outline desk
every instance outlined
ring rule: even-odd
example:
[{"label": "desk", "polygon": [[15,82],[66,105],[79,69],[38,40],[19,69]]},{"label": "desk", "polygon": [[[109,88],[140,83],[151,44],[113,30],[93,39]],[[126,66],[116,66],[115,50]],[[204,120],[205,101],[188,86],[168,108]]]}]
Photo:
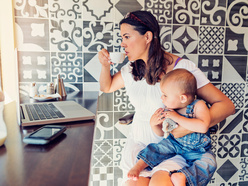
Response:
[{"label": "desk", "polygon": [[[39,128],[39,126],[31,127],[20,127],[17,125],[15,115],[13,111],[15,111],[15,101],[5,105],[4,112],[4,116],[8,133],[7,139],[4,146],[0,147],[0,186],[37,186],[41,185],[48,186],[52,185],[53,186],[74,185],[87,186],[89,179],[90,165],[92,145],[95,122],[94,120],[69,123],[63,123],[67,128],[64,134],[54,141],[44,146],[28,145],[22,142],[23,136]],[[84,106],[89,106],[92,112],[96,113],[97,99],[98,92],[94,94],[91,93],[85,94],[83,99],[78,96],[77,101]],[[75,98],[68,98],[71,100]]]}]

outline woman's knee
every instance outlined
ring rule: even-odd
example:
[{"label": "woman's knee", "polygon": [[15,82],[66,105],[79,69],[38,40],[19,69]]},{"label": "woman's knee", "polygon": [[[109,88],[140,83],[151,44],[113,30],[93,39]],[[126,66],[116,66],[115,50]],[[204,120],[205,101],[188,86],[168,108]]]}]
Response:
[{"label": "woman's knee", "polygon": [[131,180],[127,180],[123,185],[124,186],[148,186],[150,181],[150,178],[144,177],[140,176],[142,177],[138,177],[140,178],[136,181]]},{"label": "woman's knee", "polygon": [[171,183],[171,178],[169,172],[165,171],[161,171],[163,170],[159,171],[158,171],[153,174],[150,181],[149,186],[161,186],[159,185],[163,186],[161,185],[166,186],[173,186],[172,181]]}]

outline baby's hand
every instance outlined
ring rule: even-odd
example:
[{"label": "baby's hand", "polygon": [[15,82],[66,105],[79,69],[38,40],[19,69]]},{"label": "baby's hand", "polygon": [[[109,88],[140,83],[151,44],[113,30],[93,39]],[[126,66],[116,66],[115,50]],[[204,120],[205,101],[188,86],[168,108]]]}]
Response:
[{"label": "baby's hand", "polygon": [[164,109],[163,108],[159,108],[159,110],[158,108],[152,116],[150,120],[150,125],[153,126],[158,125],[162,123],[164,121],[165,117],[163,113]]},{"label": "baby's hand", "polygon": [[169,118],[173,120],[177,120],[176,119],[179,115],[177,112],[172,109],[169,110],[164,112],[164,114],[165,118]]}]

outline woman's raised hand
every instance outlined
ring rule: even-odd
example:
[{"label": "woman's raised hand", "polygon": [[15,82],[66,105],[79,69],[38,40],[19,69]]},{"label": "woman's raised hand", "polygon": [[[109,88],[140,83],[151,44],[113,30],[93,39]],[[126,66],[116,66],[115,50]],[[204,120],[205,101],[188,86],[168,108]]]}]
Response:
[{"label": "woman's raised hand", "polygon": [[110,59],[109,52],[104,48],[98,53],[98,57],[100,62],[103,66],[108,66],[113,63],[109,61],[111,60]]}]

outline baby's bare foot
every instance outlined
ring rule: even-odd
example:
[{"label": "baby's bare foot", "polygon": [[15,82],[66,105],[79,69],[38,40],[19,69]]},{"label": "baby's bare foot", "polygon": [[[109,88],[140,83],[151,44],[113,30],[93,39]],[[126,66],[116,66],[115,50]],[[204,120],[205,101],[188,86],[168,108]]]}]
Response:
[{"label": "baby's bare foot", "polygon": [[134,167],[134,168],[131,169],[128,173],[128,178],[133,180],[136,181],[137,181],[139,177],[140,171]]},{"label": "baby's bare foot", "polygon": [[179,172],[177,173],[173,173],[171,176],[171,180],[174,186],[186,186],[186,180],[187,182],[185,175],[183,173]]},{"label": "baby's bare foot", "polygon": [[140,172],[145,168],[148,166],[142,159],[139,159],[138,161],[130,171],[129,170],[127,177],[128,175],[128,178],[133,180],[136,181],[138,180]]}]

